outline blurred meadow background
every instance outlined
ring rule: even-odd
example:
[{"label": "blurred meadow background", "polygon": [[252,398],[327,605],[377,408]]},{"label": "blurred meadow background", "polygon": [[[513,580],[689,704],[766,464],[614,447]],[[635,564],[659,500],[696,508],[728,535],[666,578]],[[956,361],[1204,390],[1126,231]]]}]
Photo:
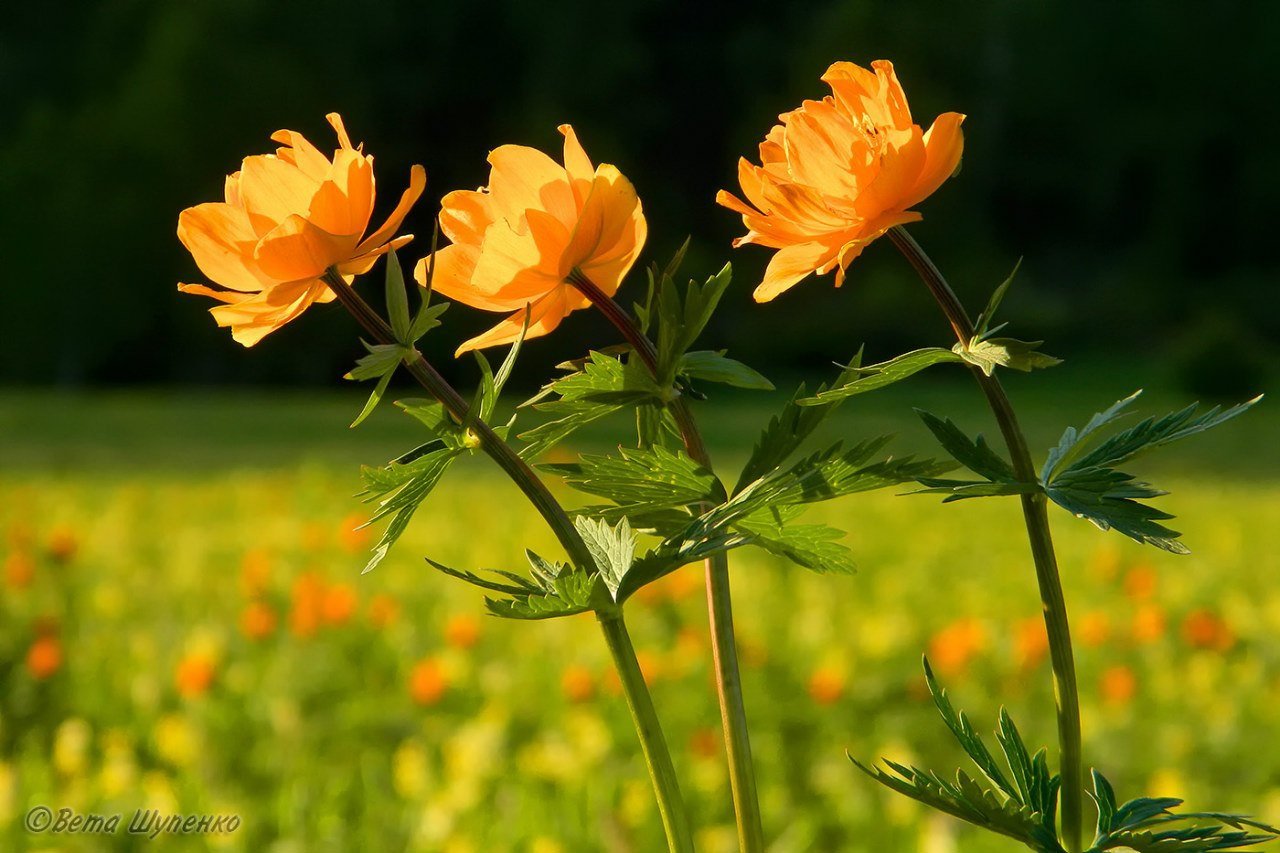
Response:
[{"label": "blurred meadow background", "polygon": [[[947,340],[947,327],[891,246],[872,246],[839,291],[815,279],[765,307],[749,302],[768,253],[727,248],[740,223],[711,202],[780,111],[824,91],[818,77],[833,59],[894,59],[919,121],[951,108],[967,114],[964,171],[927,202],[916,233],[973,309],[1023,256],[1004,316],[1066,364],[1006,382],[1036,448],[1048,449],[1063,429],[1143,386],[1145,414],[1272,390],[1280,363],[1277,261],[1268,234],[1280,180],[1264,125],[1279,81],[1280,6],[1229,2],[1208,17],[1157,4],[737,3],[732,13],[671,2],[486,4],[178,3],[112,0],[61,15],[32,3],[9,9],[0,28],[0,233],[6,234],[6,285],[0,295],[0,849],[142,849],[145,840],[30,836],[21,819],[37,803],[105,813],[143,808],[243,816],[235,835],[156,841],[170,848],[249,850],[652,851],[662,833],[629,718],[590,617],[527,625],[488,618],[476,591],[432,572],[423,556],[454,566],[520,569],[524,547],[555,555],[555,542],[498,471],[479,458],[455,466],[382,566],[359,575],[377,531],[363,530],[358,471],[420,444],[416,423],[389,407],[351,431],[363,395],[339,379],[360,353],[355,326],[335,306],[322,307],[245,351],[174,283],[201,279],[174,236],[178,210],[219,195],[223,177],[283,126],[329,145],[323,113],[336,109],[377,160],[384,207],[420,162],[430,183],[407,228],[426,236],[440,195],[486,181],[486,151],[507,141],[556,149],[556,124],[571,121],[595,160],[616,163],[637,185],[651,225],[644,261],[663,260],[692,233],[687,273],[702,278],[732,259],[738,280],[704,340],[765,372],[778,393],[716,393],[695,407],[729,480],[762,426],[800,378],[825,378],[864,341],[871,361]],[[1006,702],[1030,744],[1055,742],[1047,651],[1019,513],[1006,499],[940,506],[935,498],[879,492],[820,506],[811,517],[848,530],[859,573],[822,578],[748,547],[734,558],[736,616],[767,832],[778,851],[1008,851],[1012,845],[967,831],[878,789],[844,758],[896,757],[947,772],[961,761],[927,699],[918,661],[926,651],[955,699],[985,732]],[[1280,414],[1270,400],[1236,422],[1139,463],[1136,472],[1174,493],[1161,501],[1194,553],[1178,558],[1053,513],[1080,666],[1087,761],[1106,771],[1122,797],[1159,793],[1280,822],[1280,560],[1269,538],[1280,526]],[[626,611],[707,851],[735,849],[699,571],[687,567],[641,595]],[[847,404],[824,430],[827,439],[893,432],[901,452],[930,450],[912,405],[949,415],[970,431],[994,432],[975,387],[959,370],[937,372]],[[507,411],[546,380],[557,362],[615,342],[603,320],[584,311],[523,352]],[[449,354],[493,318],[455,306],[425,342],[427,354],[460,387],[475,384],[476,367]],[[603,422],[574,438],[572,450],[601,450],[628,440],[627,422]]]}]

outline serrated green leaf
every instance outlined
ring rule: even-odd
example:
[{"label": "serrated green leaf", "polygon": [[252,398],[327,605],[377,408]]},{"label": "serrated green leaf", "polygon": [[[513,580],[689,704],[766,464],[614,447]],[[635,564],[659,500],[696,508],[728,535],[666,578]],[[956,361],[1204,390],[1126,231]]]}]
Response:
[{"label": "serrated green leaf", "polygon": [[1075,458],[1088,447],[1098,430],[1126,414],[1126,410],[1143,392],[1139,390],[1117,402],[1107,409],[1094,415],[1086,425],[1078,431],[1073,427],[1067,427],[1056,446],[1050,451],[1041,472],[1041,480],[1045,483],[1050,482],[1059,470],[1071,465]]},{"label": "serrated green leaf", "polygon": [[1012,284],[1021,266],[1022,258],[1018,259],[1013,269],[1007,277],[993,292],[987,304],[979,315],[975,323],[975,337],[981,339],[987,336],[992,330],[990,325],[1006,293]]},{"label": "serrated green leaf", "polygon": [[[843,398],[824,401],[820,404],[802,405],[801,401],[808,398],[805,385],[801,384],[793,396],[778,414],[772,417],[758,439],[734,489],[735,495],[751,484],[772,472],[787,460],[839,405]],[[861,349],[834,381],[833,388],[846,384],[859,374],[861,359]],[[827,389],[825,385],[819,387],[815,396],[820,396]]]},{"label": "serrated green leaf", "polygon": [[1142,503],[1138,499],[1160,496],[1164,493],[1134,479],[1131,475],[1105,468],[1077,468],[1073,466],[1058,476],[1045,490],[1049,498],[1075,516],[1086,519],[1104,531],[1112,529],[1139,542],[1152,545],[1175,554],[1186,554],[1190,551],[1177,540],[1181,534],[1157,522],[1174,518],[1170,514]]},{"label": "serrated green leaf", "polygon": [[634,561],[637,538],[625,516],[613,526],[602,520],[579,516],[574,519],[574,524],[591,554],[612,597],[616,602],[618,589]]},{"label": "serrated green leaf", "polygon": [[402,269],[394,249],[387,252],[385,271],[385,295],[390,323],[396,341],[402,344],[411,345],[410,330],[411,326],[408,299]]},{"label": "serrated green leaf", "polygon": [[380,480],[366,477],[366,489],[381,489],[374,495],[386,495],[367,524],[371,524],[391,514],[392,519],[383,533],[362,573],[372,571],[386,556],[390,548],[405,530],[414,513],[438,483],[457,453],[455,448],[443,447],[418,459],[396,472],[394,476],[389,475]]},{"label": "serrated green leaf", "polygon": [[847,381],[834,383],[831,388],[799,400],[801,406],[825,405],[843,400],[849,397],[879,389],[908,378],[930,366],[941,363],[960,363],[965,360],[951,350],[939,348],[925,348],[912,351],[885,362],[865,367],[858,367]]},{"label": "serrated green leaf", "polygon": [[716,504],[726,499],[723,487],[712,472],[680,451],[672,451],[656,445],[648,450],[620,448],[616,456],[583,455],[578,463],[562,464],[542,464],[539,468],[562,475],[568,484],[581,491],[600,496],[639,511],[670,509],[706,503]]},{"label": "serrated green leaf", "polygon": [[1010,464],[993,451],[982,436],[978,435],[972,440],[949,419],[943,419],[917,408],[917,413],[945,450],[955,459],[967,468],[993,482],[1013,482],[1017,479]]},{"label": "serrated green leaf", "polygon": [[1038,351],[1043,341],[1028,342],[1012,338],[991,338],[983,340],[972,339],[968,345],[956,344],[952,350],[966,361],[980,368],[986,376],[993,376],[996,367],[1005,367],[1025,372],[1035,369],[1051,367],[1061,363],[1060,359]]},{"label": "serrated green leaf", "polygon": [[684,353],[680,358],[677,374],[688,378],[714,382],[751,390],[773,390],[774,386],[766,377],[741,362],[725,357],[724,351],[695,351]]},{"label": "serrated green leaf", "polygon": [[398,344],[376,344],[372,345],[362,342],[368,353],[357,361],[356,367],[347,373],[344,378],[356,381],[362,381],[379,378],[398,367],[406,353],[405,348]]},{"label": "serrated green leaf", "polygon": [[360,425],[375,409],[383,397],[391,379],[394,374],[394,369],[383,375],[378,381],[361,411],[350,425],[353,429]]},{"label": "serrated green leaf", "polygon": [[486,607],[493,614],[504,618],[524,620],[538,620],[576,615],[592,610],[597,584],[603,583],[601,578],[581,570],[561,567],[561,571],[553,576],[542,578],[542,591],[513,596],[501,599],[485,598]]},{"label": "serrated green leaf", "polygon": [[857,569],[851,551],[839,541],[845,537],[844,531],[822,524],[780,524],[767,513],[758,512],[741,519],[734,527],[750,535],[750,543],[817,573],[853,574]]},{"label": "serrated green leaf", "polygon": [[931,477],[917,477],[917,481],[927,488],[910,491],[908,494],[944,494],[943,503],[979,497],[1002,496],[1033,494],[1041,490],[1038,483],[973,481],[942,479]]},{"label": "serrated green leaf", "polygon": [[659,320],[656,345],[657,355],[657,367],[655,379],[660,389],[672,386],[682,356],[696,341],[705,328],[731,281],[731,265],[727,264],[702,285],[690,280],[682,296],[671,275],[665,272],[657,281],[657,313]]},{"label": "serrated green leaf", "polygon": [[410,398],[396,401],[395,405],[407,414],[424,425],[433,436],[456,447],[460,445],[462,427],[439,401],[423,398]]},{"label": "serrated green leaf", "polygon": [[484,578],[472,572],[450,568],[429,558],[425,558],[428,563],[442,573],[464,581],[479,588],[512,596],[519,596],[531,594],[541,594],[545,591],[539,586],[513,573],[490,570],[493,574],[507,578],[507,582],[495,581]]}]

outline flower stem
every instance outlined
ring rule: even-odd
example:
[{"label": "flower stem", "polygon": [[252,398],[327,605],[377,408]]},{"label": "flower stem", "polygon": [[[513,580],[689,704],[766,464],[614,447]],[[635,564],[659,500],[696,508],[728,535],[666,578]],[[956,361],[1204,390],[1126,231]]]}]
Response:
[{"label": "flower stem", "polygon": [[[1063,780],[1061,792],[1061,833],[1068,853],[1079,853],[1082,849],[1082,828],[1084,785],[1079,702],[1067,611],[1047,515],[1047,499],[1043,491],[1021,496],[1022,508],[1038,582],[1044,618],[1048,635],[1057,711],[1061,773]],[[961,343],[967,346],[974,335],[973,324],[960,301],[941,273],[919,245],[902,226],[896,226],[888,231],[890,239],[919,275],[938,303]],[[998,378],[973,367],[972,371],[980,386],[996,419],[1009,451],[1015,475],[1024,483],[1038,480],[1026,440],[1011,404]]]},{"label": "flower stem", "polygon": [[660,724],[627,630],[620,614],[597,614],[621,681],[626,698],[657,795],[659,809],[669,845],[670,851],[694,851],[689,819],[683,806],[678,780]]},{"label": "flower stem", "polygon": [[[705,562],[705,581],[713,658],[740,848],[745,853],[763,851],[765,846],[739,668],[733,620],[728,558],[723,552],[710,556]],[[576,267],[567,280],[594,304],[617,329],[655,376],[658,368],[656,348],[627,312]],[[710,470],[712,465],[709,453],[686,400],[678,395],[669,405],[689,456]]]},{"label": "flower stem", "polygon": [[[610,612],[597,614],[620,677],[627,702],[632,714],[654,787],[670,850],[693,851],[690,825],[669,753],[647,686],[640,674],[639,664],[625,627],[620,608]],[[526,496],[551,528],[574,565],[594,574],[597,569],[591,554],[563,508],[524,460],[484,420],[469,417],[469,405],[415,348],[405,363],[411,375],[461,423],[466,423],[479,439],[481,448],[501,467]],[[383,344],[397,343],[393,330],[336,272],[330,270],[322,277],[340,302],[376,342]]]}]

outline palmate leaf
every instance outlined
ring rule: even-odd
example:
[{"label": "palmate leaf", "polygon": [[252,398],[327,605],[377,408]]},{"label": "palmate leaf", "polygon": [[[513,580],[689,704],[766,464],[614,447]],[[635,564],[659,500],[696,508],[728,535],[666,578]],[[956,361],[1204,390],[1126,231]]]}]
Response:
[{"label": "palmate leaf", "polygon": [[490,592],[500,593],[502,598],[486,597],[486,607],[492,614],[505,618],[524,620],[538,620],[575,615],[595,609],[602,601],[600,590],[604,582],[601,577],[567,565],[548,561],[531,551],[525,551],[531,566],[532,578],[527,579],[511,572],[492,570],[491,573],[506,580],[491,580],[471,572],[454,569],[429,559],[429,563],[439,571]]},{"label": "palmate leaf", "polygon": [[637,537],[625,516],[614,527],[602,520],[579,516],[574,519],[574,524],[587,547],[611,595],[616,599],[618,589],[634,562]]},{"label": "palmate leaf", "polygon": [[1069,427],[1049,454],[1040,475],[1049,498],[1076,516],[1090,521],[1103,530],[1113,529],[1133,539],[1178,554],[1190,553],[1178,540],[1179,533],[1159,523],[1174,517],[1140,501],[1166,494],[1113,467],[1151,449],[1200,433],[1242,414],[1258,402],[1260,397],[1224,410],[1216,406],[1197,416],[1195,404],[1159,418],[1151,417],[1102,441],[1100,431],[1122,415],[1141,392],[1137,392],[1094,416],[1080,431]]},{"label": "palmate leaf", "polygon": [[981,340],[975,339],[966,344],[956,344],[953,349],[963,360],[979,368],[986,376],[993,376],[996,367],[1006,367],[1024,372],[1055,366],[1061,363],[1060,359],[1039,351],[1043,341],[1024,341],[1013,338],[990,338]]},{"label": "palmate leaf", "polygon": [[998,483],[1012,483],[1018,480],[1010,464],[992,450],[981,434],[972,440],[949,419],[940,418],[920,409],[915,409],[917,413],[945,450],[962,465],[990,481]]},{"label": "palmate leaf", "polygon": [[394,462],[380,469],[365,468],[362,473],[366,488],[362,494],[369,500],[380,500],[378,508],[366,524],[372,524],[389,515],[391,519],[361,574],[372,571],[386,556],[390,548],[403,533],[416,510],[436,486],[452,461],[459,453],[458,449],[442,444],[407,463]]},{"label": "palmate leaf", "polygon": [[845,535],[843,531],[823,524],[791,524],[780,521],[775,512],[767,510],[756,512],[738,521],[733,527],[750,536],[749,544],[756,545],[774,554],[788,559],[803,567],[818,573],[851,574],[857,569],[851,551],[839,542]]},{"label": "palmate leaf", "polygon": [[619,358],[593,350],[582,364],[567,363],[559,366],[571,371],[568,375],[552,381],[533,398],[525,402],[521,407],[532,407],[549,416],[550,420],[520,434],[519,438],[526,443],[519,454],[527,460],[536,458],[562,441],[582,426],[631,406],[641,406],[659,399],[657,387],[648,377],[637,377],[635,371],[627,371]]},{"label": "palmate leaf", "polygon": [[1089,853],[1126,849],[1147,853],[1202,853],[1248,847],[1274,840],[1280,833],[1276,828],[1240,815],[1211,812],[1173,812],[1184,802],[1176,798],[1137,798],[1117,807],[1114,791],[1108,780],[1095,768],[1093,775],[1094,791],[1092,795],[1098,808],[1097,832]]},{"label": "palmate leaf", "polygon": [[[802,383],[780,413],[771,418],[755,445],[734,489],[735,494],[776,469],[788,459],[837,407],[843,398],[813,403],[804,403],[808,398],[806,386]],[[833,382],[833,387],[845,384],[857,376],[862,355],[860,350]],[[819,397],[828,387],[823,384],[816,393]]]},{"label": "palmate leaf", "polygon": [[719,272],[701,285],[690,279],[682,296],[671,275],[664,273],[657,283],[657,363],[656,380],[659,387],[670,387],[674,381],[682,357],[702,333],[731,281],[732,265],[726,264]]},{"label": "palmate leaf", "polygon": [[957,711],[939,684],[926,660],[924,664],[927,684],[938,711],[954,737],[995,790],[985,788],[962,770],[957,771],[955,782],[945,781],[939,774],[885,760],[886,770],[854,762],[861,770],[888,787],[927,805],[977,826],[1016,839],[1038,853],[1065,853],[1058,840],[1055,826],[1060,777],[1050,774],[1044,748],[1032,758],[1007,712],[1001,709],[997,738],[1001,745],[1010,773],[1006,774],[962,711]]},{"label": "palmate leaf", "polygon": [[698,351],[685,353],[681,356],[676,374],[687,378],[719,383],[750,390],[773,390],[774,386],[766,377],[741,362],[726,357],[723,351]]},{"label": "palmate leaf", "polygon": [[648,450],[620,448],[617,455],[583,455],[578,463],[558,464],[542,464],[539,468],[562,475],[568,484],[581,491],[607,498],[622,506],[639,511],[663,510],[705,503],[718,504],[726,498],[723,487],[711,471],[682,452],[655,446]]}]

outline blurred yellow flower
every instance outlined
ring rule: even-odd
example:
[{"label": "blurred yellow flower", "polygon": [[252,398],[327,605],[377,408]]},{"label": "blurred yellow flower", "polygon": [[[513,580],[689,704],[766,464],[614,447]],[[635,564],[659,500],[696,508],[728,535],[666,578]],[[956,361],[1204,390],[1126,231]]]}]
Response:
[{"label": "blurred yellow flower", "polygon": [[722,189],[716,202],[742,215],[748,233],[734,241],[735,246],[753,243],[777,250],[753,296],[760,302],[769,301],[811,274],[836,271],[835,286],[842,285],[846,268],[867,245],[892,227],[921,219],[920,213],[910,209],[933,193],[959,166],[963,145],[960,127],[965,116],[952,112],[941,114],[926,132],[913,121],[904,93],[890,61],[878,60],[868,70],[849,62],[832,63],[821,79],[831,87],[832,94],[782,114],[759,147],[760,167],[740,158],[738,175],[745,201]]},{"label": "blurred yellow flower", "polygon": [[420,799],[427,790],[430,778],[429,760],[426,752],[420,744],[412,740],[405,740],[392,755],[392,775],[393,785],[398,795],[407,800]]},{"label": "blurred yellow flower", "polygon": [[157,753],[165,760],[176,767],[187,767],[197,758],[200,744],[199,734],[183,714],[172,713],[162,716],[156,723],[153,732]]},{"label": "blurred yellow flower", "polygon": [[88,752],[92,739],[92,730],[85,720],[78,718],[69,718],[61,723],[56,730],[54,737],[52,763],[57,772],[64,776],[76,776],[82,774],[88,763]]},{"label": "blurred yellow flower", "polygon": [[366,237],[375,199],[373,158],[352,144],[339,114],[331,113],[326,117],[338,135],[339,147],[329,159],[299,133],[280,129],[271,138],[282,145],[275,154],[246,157],[240,169],[226,179],[224,202],[206,203],[182,211],[176,233],[206,276],[226,289],[216,290],[202,284],[179,284],[179,291],[209,296],[225,304],[210,309],[219,327],[231,326],[234,340],[248,347],[295,318],[314,302],[329,302],[335,297],[320,276],[333,267],[349,282],[370,269],[378,255],[407,243],[411,236],[394,236],[406,215],[425,189],[426,177],[421,165],[412,167],[410,185],[385,223]]},{"label": "blurred yellow flower", "polygon": [[592,165],[570,125],[558,127],[564,138],[563,166],[535,148],[507,144],[490,152],[490,185],[477,191],[450,191],[442,200],[439,228],[452,243],[419,262],[413,275],[425,287],[433,265],[432,288],[449,298],[482,310],[511,313],[500,325],[460,345],[457,353],[509,343],[520,335],[529,306],[528,338],[549,334],[571,312],[591,304],[566,279],[577,268],[606,294],[613,295],[643,248],[648,229],[637,194],[629,181],[611,164]]}]

